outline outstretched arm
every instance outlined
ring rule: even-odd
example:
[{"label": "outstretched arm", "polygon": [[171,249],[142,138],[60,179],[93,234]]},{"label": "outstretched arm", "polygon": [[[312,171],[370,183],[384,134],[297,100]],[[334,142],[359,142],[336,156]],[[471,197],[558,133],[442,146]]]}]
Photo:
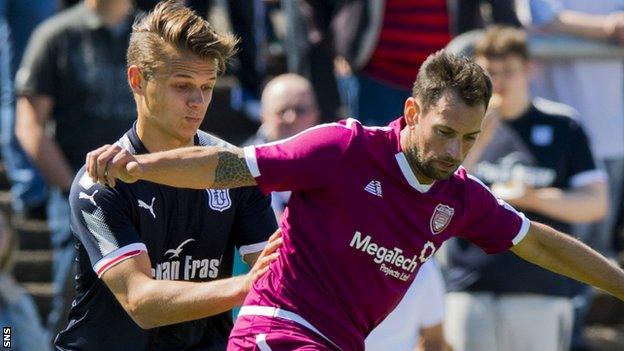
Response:
[{"label": "outstretched arm", "polygon": [[511,249],[515,254],[528,261],[547,269],[602,289],[621,300],[624,300],[624,271],[581,242],[540,223],[532,222],[529,231],[525,238]]},{"label": "outstretched arm", "polygon": [[116,178],[128,183],[132,183],[140,179],[176,187],[199,189],[211,188],[222,189],[256,185],[256,181],[251,174],[245,161],[243,150],[239,148],[207,147],[190,147],[149,154],[133,155],[117,145],[106,145],[87,154],[86,165],[88,173],[94,180],[114,187]]}]

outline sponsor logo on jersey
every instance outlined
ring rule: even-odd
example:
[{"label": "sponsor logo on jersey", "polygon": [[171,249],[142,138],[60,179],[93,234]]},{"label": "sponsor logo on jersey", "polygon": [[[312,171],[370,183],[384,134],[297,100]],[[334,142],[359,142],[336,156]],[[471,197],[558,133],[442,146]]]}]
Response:
[{"label": "sponsor logo on jersey", "polygon": [[181,261],[180,255],[185,247],[196,239],[187,239],[174,249],[170,249],[165,252],[163,256],[171,255],[168,261],[157,263],[155,268],[152,269],[152,275],[155,279],[164,280],[179,280],[214,279],[218,277],[219,271],[220,259],[193,259],[192,255],[185,255]]},{"label": "sponsor logo on jersey", "polygon": [[378,244],[374,243],[370,235],[363,236],[359,231],[356,231],[350,243],[351,247],[361,251],[372,257],[374,263],[380,265],[380,271],[387,275],[403,281],[407,281],[420,265],[424,263],[435,253],[436,249],[435,245],[429,241],[424,245],[420,253],[416,254],[411,257],[404,255],[401,248],[395,247],[391,249]]},{"label": "sponsor logo on jersey", "polygon": [[218,278],[220,261],[219,259],[195,259],[190,255],[186,255],[182,261],[179,260],[162,262],[157,264],[155,268],[152,268],[152,275],[155,279],[162,280],[194,280],[199,279],[203,280],[208,279],[213,279]]},{"label": "sponsor logo on jersey", "polygon": [[188,239],[184,241],[175,249],[170,249],[165,252],[165,256],[166,255],[171,253],[172,255],[168,258],[171,259],[178,257],[182,250],[184,245],[185,245],[190,242],[195,241],[195,239]]},{"label": "sponsor logo on jersey", "polygon": [[438,204],[435,209],[430,220],[430,228],[433,234],[438,234],[446,228],[450,222],[454,213],[454,209],[446,205]]},{"label": "sponsor logo on jersey", "polygon": [[231,199],[229,193],[229,189],[206,189],[208,193],[209,199],[209,207],[216,211],[222,212],[230,208],[232,204]]}]

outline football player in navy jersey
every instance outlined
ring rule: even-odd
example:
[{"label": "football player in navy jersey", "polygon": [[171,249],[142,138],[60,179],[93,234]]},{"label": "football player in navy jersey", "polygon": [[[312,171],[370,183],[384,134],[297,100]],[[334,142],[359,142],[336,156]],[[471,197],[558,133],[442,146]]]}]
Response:
[{"label": "football player in navy jersey", "polygon": [[[232,325],[229,309],[241,304],[253,281],[267,271],[270,262],[276,260],[281,239],[278,234],[269,237],[277,226],[268,198],[255,187],[232,189],[179,189],[144,181],[128,184],[119,183],[113,188],[94,183],[83,168],[78,173],[70,190],[71,228],[77,240],[77,294],[71,308],[68,326],[56,337],[55,346],[58,350],[224,350]],[[211,100],[218,73],[224,68],[226,61],[235,51],[236,40],[232,35],[216,33],[207,22],[185,7],[173,1],[159,3],[154,11],[135,23],[128,50],[128,81],[137,105],[138,118],[135,125],[116,143],[133,154],[143,154],[194,145],[232,147],[227,143],[198,130]],[[234,246],[238,249],[244,260],[255,267],[245,276],[231,277]]]}]

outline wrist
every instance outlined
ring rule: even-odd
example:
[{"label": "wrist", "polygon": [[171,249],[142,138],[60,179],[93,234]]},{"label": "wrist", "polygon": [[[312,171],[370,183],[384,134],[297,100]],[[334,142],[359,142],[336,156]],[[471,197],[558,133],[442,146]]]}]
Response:
[{"label": "wrist", "polygon": [[242,305],[244,300],[251,288],[252,280],[250,273],[234,277],[233,279],[236,279],[235,286],[235,294],[237,305]]}]

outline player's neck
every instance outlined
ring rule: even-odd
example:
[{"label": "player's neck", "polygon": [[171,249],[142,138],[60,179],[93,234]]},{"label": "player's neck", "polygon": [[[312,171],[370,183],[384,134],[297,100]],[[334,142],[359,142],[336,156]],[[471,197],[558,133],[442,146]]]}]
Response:
[{"label": "player's neck", "polygon": [[416,162],[412,159],[407,151],[409,148],[408,142],[409,138],[409,131],[407,127],[401,130],[400,135],[400,142],[401,150],[405,156],[406,159],[411,171],[414,175],[419,183],[423,185],[432,184],[435,180],[424,175],[420,172]]},{"label": "player's neck", "polygon": [[193,146],[193,138],[186,140],[179,139],[172,133],[170,133],[165,129],[153,123],[146,122],[140,118],[137,122],[136,129],[137,135],[144,146],[150,153],[165,151],[182,147]]},{"label": "player's neck", "polygon": [[519,98],[514,101],[503,101],[499,108],[499,112],[502,119],[510,121],[515,120],[523,116],[530,107],[531,104],[531,100],[528,92]]}]

